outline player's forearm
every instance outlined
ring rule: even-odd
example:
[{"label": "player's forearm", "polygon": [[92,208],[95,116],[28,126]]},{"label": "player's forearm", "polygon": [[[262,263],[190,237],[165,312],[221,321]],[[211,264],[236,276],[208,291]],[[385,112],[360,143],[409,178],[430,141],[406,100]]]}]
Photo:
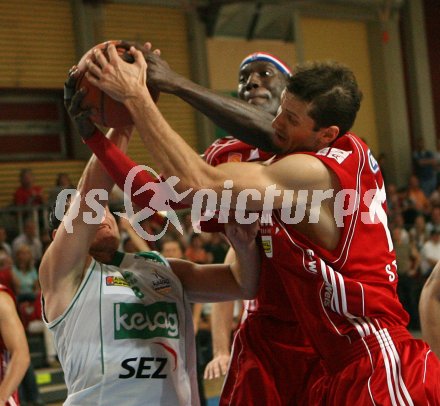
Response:
[{"label": "player's forearm", "polygon": [[[78,184],[78,189],[83,197],[91,190],[96,189],[103,189],[109,193],[113,187],[115,183],[108,173],[104,170],[102,165],[96,155],[92,155],[88,163]],[[128,138],[121,135],[119,132],[111,130],[108,134],[108,137],[115,145],[123,150],[127,148]]]},{"label": "player's forearm", "polygon": [[228,96],[221,95],[205,88],[185,78],[181,78],[176,84],[176,88],[174,94],[180,97],[209,118],[218,126],[222,128],[235,137],[247,143],[258,147],[267,151],[271,151],[271,138],[270,136],[273,132],[272,124],[273,117],[271,114],[264,111],[239,99]]},{"label": "player's forearm", "polygon": [[16,391],[24,376],[28,367],[29,367],[30,359],[29,353],[26,351],[15,351],[12,355],[7,367],[5,376],[3,380],[0,385],[0,402],[5,401]]},{"label": "player's forearm", "polygon": [[[69,211],[63,216],[62,225],[58,230],[53,242],[44,255],[40,268],[40,282],[48,305],[50,300],[49,293],[56,293],[60,285],[70,289],[69,294],[76,290],[79,277],[83,271],[83,267],[86,262],[90,246],[104,214],[104,208],[108,202],[108,197],[115,183],[103,168],[97,157],[93,155],[90,159],[77,186],[78,194],[71,199]],[[126,148],[127,139],[123,133],[112,131],[108,134],[121,148]],[[63,250],[66,246],[70,247],[68,251]]]},{"label": "player's forearm", "polygon": [[106,137],[124,153],[126,153],[128,148],[128,144],[132,134],[133,130],[134,130],[132,126],[116,129],[111,129],[107,132]]},{"label": "player's forearm", "polygon": [[[107,199],[101,199],[104,204],[108,201],[108,195],[115,184],[115,182],[107,172],[103,168],[103,166],[95,154],[89,159],[89,161],[78,184],[78,188],[83,198],[90,190],[104,190],[107,194]],[[107,134],[107,138],[113,143],[122,151],[126,151],[130,135],[131,135],[132,129],[126,128],[128,129],[111,129]]]},{"label": "player's forearm", "polygon": [[423,339],[429,344],[438,357],[440,357],[440,263],[438,263],[433,270],[425,284],[421,293],[419,304],[419,310],[422,335]]},{"label": "player's forearm", "polygon": [[213,352],[213,356],[224,355],[229,355],[231,346],[231,333],[233,321],[233,317],[234,301],[227,302],[213,303],[211,310],[211,328]]},{"label": "player's forearm", "polygon": [[243,297],[246,299],[252,299],[256,296],[258,288],[259,277],[261,265],[260,255],[255,240],[249,242],[245,242],[238,244],[234,244],[236,260],[231,266],[231,270],[243,293]]},{"label": "player's forearm", "polygon": [[131,98],[126,101],[126,105],[130,111],[136,127],[146,147],[147,147],[156,163],[161,169],[164,176],[167,177],[174,175],[179,175],[180,181],[176,186],[176,191],[183,192],[194,187],[194,191],[206,188],[212,189],[216,186],[223,185],[222,179],[218,179],[218,171],[206,164],[201,158],[170,126],[166,121],[158,109],[145,89],[137,94],[137,98]]},{"label": "player's forearm", "polygon": [[243,298],[245,298],[242,290],[231,271],[231,266],[222,264],[196,264],[188,261],[170,258],[169,262],[173,271],[180,280],[188,297],[189,301],[197,303],[210,303],[222,301],[228,301]]},{"label": "player's forearm", "polygon": [[436,355],[440,358],[440,300],[436,297],[432,297],[432,296],[426,299],[421,298],[420,311],[421,325],[422,335],[423,339],[429,344]]},{"label": "player's forearm", "polygon": [[[86,143],[97,157],[107,172],[120,188],[125,191],[126,181],[128,176],[131,171],[137,169],[139,165],[130,159],[116,144],[99,132],[96,132],[93,136],[87,139]],[[148,189],[141,193],[135,195],[135,192],[148,183],[159,183],[159,179],[155,178],[145,170],[141,170],[136,173],[130,186],[129,191],[131,197],[131,201],[141,208],[149,207],[150,201],[155,194],[155,190]],[[183,203],[178,203],[171,201],[170,207],[177,210],[189,207]],[[128,149],[123,145],[124,150]]]},{"label": "player's forearm", "polygon": [[197,334],[199,327],[199,326],[201,319],[203,308],[203,304],[201,303],[194,303],[192,308],[193,320],[193,325],[195,334]]},{"label": "player's forearm", "polygon": [[[125,153],[127,143],[117,139],[123,148],[119,148],[115,142],[115,137],[107,138],[101,133],[97,132],[85,142],[98,158],[110,176],[121,189],[124,190],[127,177],[131,170],[136,168],[137,164],[128,157]],[[148,182],[158,181],[145,171],[141,171],[134,177],[130,192],[132,195],[131,200],[141,207],[147,207],[150,200],[154,193],[152,190],[148,190],[148,197],[146,192],[133,197],[133,193]]]}]

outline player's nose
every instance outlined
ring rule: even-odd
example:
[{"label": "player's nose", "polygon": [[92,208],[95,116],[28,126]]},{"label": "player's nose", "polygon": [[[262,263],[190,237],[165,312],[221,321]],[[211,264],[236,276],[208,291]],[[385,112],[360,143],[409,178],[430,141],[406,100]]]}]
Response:
[{"label": "player's nose", "polygon": [[257,88],[262,85],[261,84],[260,76],[256,73],[254,72],[249,75],[249,76],[245,87],[248,91],[254,88]]}]

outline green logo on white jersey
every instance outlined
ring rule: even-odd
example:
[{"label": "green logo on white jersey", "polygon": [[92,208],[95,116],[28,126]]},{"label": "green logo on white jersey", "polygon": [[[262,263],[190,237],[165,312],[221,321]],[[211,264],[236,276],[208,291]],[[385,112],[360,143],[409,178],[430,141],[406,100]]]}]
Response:
[{"label": "green logo on white jersey", "polygon": [[157,302],[150,305],[145,305],[137,303],[118,303],[114,304],[114,336],[116,340],[133,338],[148,339],[156,337],[179,338],[178,319],[177,308],[175,303],[165,302]]}]

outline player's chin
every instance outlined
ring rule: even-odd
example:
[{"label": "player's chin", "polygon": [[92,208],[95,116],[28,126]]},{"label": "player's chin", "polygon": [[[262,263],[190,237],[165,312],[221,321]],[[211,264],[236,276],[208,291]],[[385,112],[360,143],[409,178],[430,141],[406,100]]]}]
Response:
[{"label": "player's chin", "polygon": [[271,137],[271,147],[272,151],[278,154],[289,152],[287,150],[286,139],[278,134],[277,132],[274,132]]},{"label": "player's chin", "polygon": [[260,99],[261,103],[251,103],[253,104],[260,109],[274,116],[276,115],[278,108],[278,107],[277,103],[274,103],[273,99]]},{"label": "player's chin", "polygon": [[120,238],[114,234],[102,233],[98,233],[95,239],[92,243],[89,249],[89,254],[96,258],[97,255],[101,255],[101,253],[112,254],[117,251],[120,242]]},{"label": "player's chin", "polygon": [[90,255],[97,261],[104,264],[111,264],[114,258],[117,248],[105,247],[107,248],[99,249],[95,249],[91,248],[89,251],[89,255]]},{"label": "player's chin", "polygon": [[270,104],[270,102],[268,98],[266,97],[253,97],[248,100],[248,103],[253,105],[261,109],[266,110]]}]

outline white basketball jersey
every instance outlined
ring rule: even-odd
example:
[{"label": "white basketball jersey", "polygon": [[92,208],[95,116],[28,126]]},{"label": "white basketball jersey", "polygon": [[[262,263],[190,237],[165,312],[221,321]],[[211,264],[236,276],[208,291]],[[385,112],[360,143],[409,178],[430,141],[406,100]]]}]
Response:
[{"label": "white basketball jersey", "polygon": [[57,353],[64,371],[69,395],[64,405],[125,405],[169,405],[199,405],[196,374],[195,345],[191,308],[186,299],[180,280],[172,271],[166,259],[154,252],[135,254],[116,253],[114,265],[106,265],[93,261],[70,305],[62,315],[47,325],[54,334]]}]

